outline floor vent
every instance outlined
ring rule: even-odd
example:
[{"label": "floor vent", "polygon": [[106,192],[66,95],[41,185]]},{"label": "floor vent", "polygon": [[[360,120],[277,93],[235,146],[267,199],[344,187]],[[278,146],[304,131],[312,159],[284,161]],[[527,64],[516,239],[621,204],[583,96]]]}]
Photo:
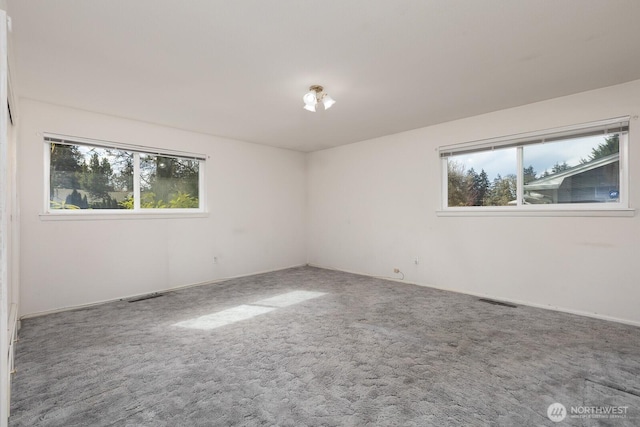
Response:
[{"label": "floor vent", "polygon": [[157,293],[154,293],[146,295],[140,297],[132,298],[134,299],[129,299],[128,302],[132,303],[155,298],[163,296],[162,294]]},{"label": "floor vent", "polygon": [[480,297],[479,301],[487,303],[494,305],[496,305],[513,308],[517,308],[517,306],[513,304],[503,302],[489,299],[481,298]]}]

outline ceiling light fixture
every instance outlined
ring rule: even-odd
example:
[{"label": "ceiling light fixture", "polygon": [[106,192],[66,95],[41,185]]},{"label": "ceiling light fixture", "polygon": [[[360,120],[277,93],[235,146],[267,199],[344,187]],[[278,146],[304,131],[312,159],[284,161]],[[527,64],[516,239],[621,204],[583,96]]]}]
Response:
[{"label": "ceiling light fixture", "polygon": [[305,104],[303,108],[307,111],[316,112],[317,105],[321,103],[323,105],[325,110],[329,109],[336,101],[332,99],[329,95],[324,92],[323,86],[317,85],[313,85],[309,87],[309,92],[303,96],[303,100]]}]

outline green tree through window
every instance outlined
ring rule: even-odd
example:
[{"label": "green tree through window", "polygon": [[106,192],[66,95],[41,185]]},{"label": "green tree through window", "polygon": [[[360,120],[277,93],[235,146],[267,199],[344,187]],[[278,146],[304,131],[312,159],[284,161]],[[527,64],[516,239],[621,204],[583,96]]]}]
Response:
[{"label": "green tree through window", "polygon": [[[75,145],[66,142],[50,142],[50,158],[49,167],[50,187],[49,191],[50,209],[125,209],[134,210],[136,196],[140,201],[140,209],[200,209],[200,189],[201,159],[197,159],[141,153],[137,154],[126,150],[104,148],[82,144]],[[134,188],[134,172],[136,161],[139,165],[139,195]]]},{"label": "green tree through window", "polygon": [[[546,208],[524,205],[566,205],[555,209],[585,209],[589,210],[618,209],[628,207],[628,175],[622,163],[626,161],[625,151],[628,146],[629,119],[625,117],[552,130],[498,138],[470,143],[441,147],[440,156],[446,167],[445,187],[447,198],[443,200],[443,209],[453,208],[462,213],[465,207],[477,207],[508,206],[515,209],[539,212]],[[480,212],[480,209],[466,209],[470,212]],[[484,212],[499,211],[501,209],[489,209]]]}]

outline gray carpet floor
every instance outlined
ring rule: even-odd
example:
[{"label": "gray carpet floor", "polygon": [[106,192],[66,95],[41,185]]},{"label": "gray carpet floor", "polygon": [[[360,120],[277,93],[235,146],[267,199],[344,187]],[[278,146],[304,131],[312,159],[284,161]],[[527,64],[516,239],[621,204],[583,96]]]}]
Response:
[{"label": "gray carpet floor", "polygon": [[[310,267],[302,267],[165,293],[161,297],[135,302],[122,301],[24,320],[20,333],[13,386],[10,426],[271,426],[435,426],[640,425],[640,328],[524,306],[508,307],[483,302],[474,297],[395,282]],[[566,418],[556,425],[547,416],[548,405],[557,402],[570,406],[627,406],[625,419]],[[324,294],[308,294],[292,291],[310,291]]]}]

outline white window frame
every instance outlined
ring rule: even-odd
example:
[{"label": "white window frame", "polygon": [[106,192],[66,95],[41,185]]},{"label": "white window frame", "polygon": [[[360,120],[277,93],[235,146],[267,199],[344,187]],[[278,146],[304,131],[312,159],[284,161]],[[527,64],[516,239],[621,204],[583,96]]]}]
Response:
[{"label": "white window frame", "polygon": [[[634,216],[635,209],[629,207],[629,186],[628,153],[630,116],[625,116],[605,120],[545,130],[439,147],[437,151],[440,158],[441,180],[440,209],[436,212],[438,216]],[[523,156],[524,146],[558,141],[571,136],[615,133],[620,131],[619,148],[620,197],[618,202],[604,203],[566,203],[535,205],[523,205]],[[517,197],[515,206],[448,206],[448,158],[455,155],[475,151],[481,152],[514,146],[517,150]]]},{"label": "white window frame", "polygon": [[[43,214],[40,214],[40,218],[46,220],[87,219],[151,218],[168,218],[207,217],[207,209],[205,185],[207,155],[193,153],[129,144],[49,133],[43,133],[44,159],[44,196]],[[69,145],[78,145],[126,151],[132,153],[134,157],[133,187],[134,209],[50,209],[50,149],[52,140],[60,140]],[[140,208],[140,154],[148,154],[181,158],[199,161],[199,171],[198,192],[199,208]]]}]

